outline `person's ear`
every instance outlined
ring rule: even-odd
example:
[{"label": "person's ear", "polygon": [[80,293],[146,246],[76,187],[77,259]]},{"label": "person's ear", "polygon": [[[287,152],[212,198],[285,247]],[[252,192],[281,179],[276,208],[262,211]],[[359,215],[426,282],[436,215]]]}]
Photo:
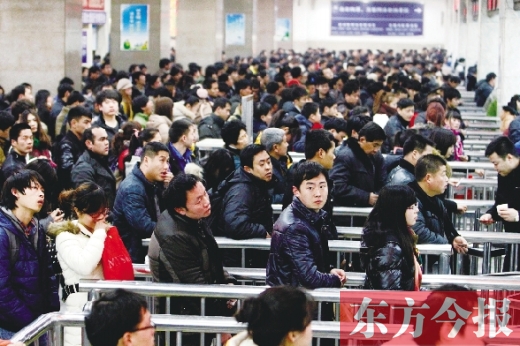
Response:
[{"label": "person's ear", "polygon": [[295,331],[290,331],[286,336],[286,337],[291,344],[294,344],[301,334],[301,332]]},{"label": "person's ear", "polygon": [[292,188],[293,194],[294,196],[299,197],[300,197],[300,192],[296,186],[293,186]]},{"label": "person's ear", "polygon": [[123,343],[122,344],[126,346],[127,345],[131,345],[132,343],[132,333],[126,331],[120,340],[122,339]]},{"label": "person's ear", "polygon": [[18,198],[19,191],[17,189],[13,188],[12,187],[11,192],[14,196]]},{"label": "person's ear", "polygon": [[253,169],[252,168],[247,166],[243,166],[244,171],[248,172],[246,173],[251,173],[251,174],[253,173]]},{"label": "person's ear", "polygon": [[365,136],[361,136],[363,137],[359,137],[358,142],[361,143],[365,144],[367,142]]},{"label": "person's ear", "polygon": [[174,208],[176,212],[180,214],[181,215],[186,215],[186,208],[180,207],[176,207],[178,208]]}]

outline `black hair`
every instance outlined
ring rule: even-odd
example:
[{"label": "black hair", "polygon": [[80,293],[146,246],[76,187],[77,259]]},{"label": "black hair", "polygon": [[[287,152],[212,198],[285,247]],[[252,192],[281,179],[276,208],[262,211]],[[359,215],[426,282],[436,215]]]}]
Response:
[{"label": "black hair", "polygon": [[51,165],[49,159],[32,159],[24,168],[38,172],[42,176],[44,185],[42,185],[45,191],[44,204],[38,215],[44,218],[48,216],[48,212],[52,211],[57,205],[57,193],[60,192],[56,188],[58,185],[58,178],[55,169]]},{"label": "black hair", "polygon": [[236,92],[238,93],[241,91],[239,90],[245,89],[251,86],[251,85],[250,81],[244,78],[244,79],[239,80],[234,84]]},{"label": "black hair", "polygon": [[318,103],[312,102],[308,102],[304,104],[302,108],[301,113],[306,119],[309,119],[310,116],[317,113],[319,111],[319,107]]},{"label": "black hair", "polygon": [[254,343],[259,346],[265,346],[280,345],[287,334],[292,331],[304,331],[311,322],[315,306],[312,298],[303,291],[298,288],[287,286],[279,286],[266,289],[256,297],[249,298],[244,301],[241,310],[234,316],[238,322],[247,323],[247,329],[252,338]]},{"label": "black hair", "polygon": [[347,95],[351,95],[356,92],[359,91],[360,87],[359,82],[356,80],[348,80],[344,85],[342,89],[342,93]]},{"label": "black hair", "polygon": [[149,102],[149,98],[143,95],[142,95],[135,97],[132,101],[132,110],[134,114],[141,113],[143,112],[142,108],[146,107],[147,103]]},{"label": "black hair", "polygon": [[180,119],[172,123],[172,124],[169,130],[169,141],[172,143],[177,143],[183,135],[187,133],[191,127],[195,125],[189,120],[184,118],[185,119]]},{"label": "black hair", "polygon": [[10,93],[11,99],[13,102],[18,100],[18,97],[25,94],[25,90],[26,88],[25,86],[21,84],[12,89]]},{"label": "black hair", "polygon": [[509,138],[505,136],[500,136],[491,141],[486,148],[485,152],[485,156],[488,157],[494,153],[501,158],[505,160],[508,154],[518,158],[519,156],[517,152],[513,142]]},{"label": "black hair", "polygon": [[333,129],[337,132],[343,132],[347,133],[347,121],[341,118],[336,117],[330,119],[326,121],[324,125],[324,129],[327,130]]},{"label": "black hair", "polygon": [[454,118],[452,119],[457,119],[462,122],[462,117],[460,113],[457,109],[449,109],[446,114],[446,115],[445,119],[449,119]]},{"label": "black hair", "polygon": [[219,108],[225,109],[223,108],[225,108],[227,104],[231,105],[230,101],[226,98],[224,98],[220,97],[222,98],[217,98],[213,101],[213,105],[212,110],[214,112]]},{"label": "black hair", "polygon": [[269,105],[271,108],[275,106],[278,102],[276,97],[273,95],[266,95],[263,100],[263,102],[269,104]]},{"label": "black hair", "polygon": [[144,157],[148,157],[153,159],[159,152],[163,151],[168,153],[169,155],[169,151],[166,145],[160,142],[148,142],[144,147],[140,157],[142,162],[144,159]]},{"label": "black hair", "polygon": [[321,115],[322,114],[324,113],[325,107],[330,108],[337,104],[337,102],[335,99],[328,97],[322,100],[321,101],[319,107]]},{"label": "black hair", "polygon": [[266,116],[269,112],[271,108],[271,105],[265,102],[258,102],[258,103],[254,105],[254,109],[253,116],[255,119],[260,120],[262,116]]},{"label": "black hair", "polygon": [[316,155],[321,148],[326,152],[330,150],[333,145],[334,141],[333,135],[329,132],[325,130],[321,129],[312,130],[307,133],[305,139],[305,159],[309,160],[316,156]]},{"label": "black hair", "polygon": [[13,126],[15,123],[15,119],[13,115],[10,112],[6,111],[0,111],[0,130],[5,131],[9,128]]},{"label": "black hair", "polygon": [[238,140],[241,130],[247,131],[246,125],[241,121],[237,120],[233,120],[225,123],[221,130],[221,135],[222,139],[227,146],[237,144]]},{"label": "black hair", "polygon": [[69,96],[65,104],[68,106],[69,106],[75,103],[76,102],[80,102],[80,103],[85,101],[85,98],[81,92],[74,90],[72,91],[71,91]]},{"label": "black hair", "polygon": [[98,185],[92,182],[84,182],[75,189],[67,190],[60,193],[59,198],[59,202],[66,218],[71,218],[75,213],[74,207],[82,214],[93,214],[105,210],[108,206],[108,201],[104,190]]},{"label": "black hair", "polygon": [[[203,85],[204,89],[211,89],[212,84],[214,83],[218,83],[217,80],[214,79],[210,77],[204,80]],[[208,67],[209,69],[209,66]]]},{"label": "black hair", "polygon": [[146,301],[142,295],[121,289],[117,289],[102,295],[100,298],[92,303],[92,309],[89,314],[85,317],[85,328],[88,339],[92,346],[116,346],[125,333],[134,331],[141,321],[143,312],[148,309]]},{"label": "black hair", "polygon": [[496,78],[498,76],[495,73],[491,72],[492,73],[488,73],[486,76],[486,82],[488,82]]},{"label": "black hair", "polygon": [[298,86],[297,86],[292,89],[291,94],[292,100],[296,100],[308,95],[308,93],[306,89],[302,87]]},{"label": "black hair", "polygon": [[455,98],[461,99],[461,95],[460,93],[457,89],[453,88],[446,88],[444,91],[444,101],[446,102]]},{"label": "black hair", "polygon": [[445,156],[450,147],[451,147],[455,144],[457,140],[455,134],[450,130],[442,128],[434,128],[430,134],[429,139],[433,141],[436,145],[436,149],[439,151],[442,156]]},{"label": "black hair", "polygon": [[398,101],[397,106],[398,109],[404,109],[410,107],[414,107],[415,105],[413,101],[411,99],[407,98],[403,98]]},{"label": "black hair", "polygon": [[119,104],[120,100],[120,95],[117,91],[109,89],[105,90],[104,90],[97,94],[95,102],[96,104],[100,105],[107,99],[109,99],[116,100]]},{"label": "black hair", "polygon": [[21,131],[26,130],[31,130],[31,127],[27,124],[29,123],[23,122],[25,123],[17,123],[12,126],[9,132],[9,136],[10,140],[13,140],[18,141],[18,137],[20,136]]},{"label": "black hair", "polygon": [[352,132],[355,131],[359,134],[359,131],[367,124],[371,121],[370,117],[362,115],[355,115],[350,117],[347,121],[347,136],[350,137],[352,136]]},{"label": "black hair", "polygon": [[359,138],[364,137],[365,137],[366,141],[368,142],[372,142],[378,140],[383,140],[383,142],[386,138],[386,135],[383,129],[377,124],[373,122],[368,122],[359,132]]},{"label": "black hair", "polygon": [[410,153],[416,150],[420,153],[421,153],[425,150],[427,146],[435,147],[435,143],[434,142],[419,134],[414,134],[405,141],[403,145],[403,156],[405,156]]},{"label": "black hair", "polygon": [[301,67],[297,66],[294,66],[290,71],[291,76],[295,79],[300,77],[302,75],[302,71]]},{"label": "black hair", "polygon": [[72,107],[69,111],[67,115],[67,122],[70,124],[72,120],[77,120],[77,121],[82,117],[87,117],[92,120],[92,113],[86,108],[82,106],[75,106],[77,107]]},{"label": "black hair", "polygon": [[203,183],[203,180],[197,176],[190,174],[180,173],[173,178],[166,189],[163,194],[163,198],[165,202],[165,206],[168,211],[171,215],[175,215],[175,208],[185,208],[187,200],[187,193],[193,189],[198,182]]},{"label": "black hair", "polygon": [[320,164],[316,162],[310,161],[304,161],[296,167],[293,177],[293,184],[299,191],[302,184],[306,180],[310,180],[317,177],[321,174],[327,179],[327,172],[325,168]]},{"label": "black hair", "polygon": [[67,77],[62,78],[59,82],[59,85],[68,84],[71,86],[75,85],[74,84],[74,82],[71,78]]},{"label": "black hair", "polygon": [[27,110],[36,115],[37,111],[35,104],[30,101],[26,99],[22,99],[18,101],[17,101],[12,105],[11,109],[11,113],[14,117],[16,122],[17,121],[18,121],[22,113]]},{"label": "black hair", "polygon": [[438,172],[441,167],[447,165],[447,161],[442,157],[438,155],[434,154],[429,154],[421,157],[418,161],[415,167],[415,177],[418,182],[422,181],[426,176],[428,174],[434,174]]},{"label": "black hair", "polygon": [[217,149],[211,153],[203,168],[204,168],[204,178],[206,182],[206,186],[207,190],[213,189],[214,192],[220,183],[233,171],[235,170],[235,166],[233,157],[229,151],[225,149]]},{"label": "black hair", "polygon": [[170,59],[166,58],[161,58],[159,62],[159,66],[161,69],[165,67],[169,64],[170,64]]},{"label": "black hair", "polygon": [[242,167],[248,167],[253,168],[254,156],[263,151],[267,153],[267,149],[263,145],[259,144],[250,144],[240,151],[240,162]]},{"label": "black hair", "polygon": [[266,91],[268,94],[272,94],[276,93],[279,89],[279,84],[276,82],[272,81],[268,83],[267,83],[266,87]]},{"label": "black hair", "polygon": [[38,172],[32,170],[26,169],[22,169],[17,171],[8,177],[4,184],[2,189],[2,193],[0,199],[0,205],[10,210],[14,210],[16,206],[17,197],[13,195],[11,190],[14,189],[21,193],[21,194],[25,194],[25,190],[31,187],[34,182],[44,187],[45,185],[44,179],[42,177]]}]

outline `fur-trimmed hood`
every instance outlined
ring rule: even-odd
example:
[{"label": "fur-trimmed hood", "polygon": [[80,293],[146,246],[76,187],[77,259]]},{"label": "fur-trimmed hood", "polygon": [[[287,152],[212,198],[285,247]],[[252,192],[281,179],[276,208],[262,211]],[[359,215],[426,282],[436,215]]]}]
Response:
[{"label": "fur-trimmed hood", "polygon": [[79,227],[77,221],[71,220],[66,220],[59,222],[50,224],[47,233],[47,235],[53,238],[56,238],[60,233],[64,232],[68,232],[73,234],[77,234],[81,232]]}]

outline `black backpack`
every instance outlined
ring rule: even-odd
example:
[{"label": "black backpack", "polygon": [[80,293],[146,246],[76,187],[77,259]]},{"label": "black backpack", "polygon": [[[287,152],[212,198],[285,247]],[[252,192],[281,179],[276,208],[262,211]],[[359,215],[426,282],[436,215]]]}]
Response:
[{"label": "black backpack", "polygon": [[231,186],[233,184],[230,181],[234,175],[235,171],[233,171],[221,182],[220,182],[216,190],[210,189],[208,192],[210,198],[211,210],[211,215],[207,219],[207,223],[209,227],[214,235],[218,236],[222,235],[220,223],[223,198]]}]

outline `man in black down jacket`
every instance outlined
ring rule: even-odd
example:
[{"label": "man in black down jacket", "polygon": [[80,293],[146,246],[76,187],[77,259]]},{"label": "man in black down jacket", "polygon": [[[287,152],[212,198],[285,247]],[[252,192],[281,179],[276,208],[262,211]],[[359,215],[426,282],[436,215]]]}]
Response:
[{"label": "man in black down jacket", "polygon": [[359,140],[353,137],[349,138],[339,151],[330,174],[330,178],[334,181],[334,197],[337,205],[359,207],[369,207],[374,205],[377,200],[379,189],[383,187],[387,175],[384,166],[384,159],[380,152],[381,145],[386,137],[384,131],[380,126],[373,122],[368,122],[359,132]]},{"label": "man in black down jacket", "polygon": [[382,150],[384,153],[388,153],[392,151],[394,147],[394,137],[398,132],[403,131],[407,129],[412,118],[414,114],[415,105],[413,101],[408,98],[402,98],[397,104],[397,112],[395,115],[391,116],[384,129],[386,135],[386,139],[383,145]]},{"label": "man in black down jacket", "polygon": [[[481,216],[480,221],[485,224],[490,224],[496,221],[502,221],[506,232],[520,233],[519,210],[520,212],[520,159],[513,143],[506,137],[498,137],[487,146],[485,154],[494,165],[498,173],[498,186],[494,205],[485,214]],[[511,246],[509,246],[504,261],[504,272],[511,271],[516,271],[514,267],[510,268],[510,256]],[[519,262],[515,265],[520,266]]]},{"label": "man in black down jacket", "polygon": [[345,271],[338,269],[334,269],[329,263],[328,233],[327,229],[326,214],[322,209],[326,202],[328,193],[326,171],[322,166],[317,163],[308,161],[299,165],[294,175],[294,200],[282,213],[274,226],[271,244],[271,249],[268,261],[266,283],[271,286],[286,285],[311,289],[323,287],[341,287],[346,281]]},{"label": "man in black down jacket", "polygon": [[[219,235],[235,239],[268,238],[272,232],[273,222],[273,214],[269,192],[269,183],[272,178],[272,166],[270,157],[263,145],[253,144],[244,148],[240,154],[241,166],[230,180],[228,189],[223,198],[220,219]],[[226,250],[224,254],[224,265],[232,267],[241,266],[240,259],[240,251]],[[260,256],[253,256],[258,260],[250,265],[265,267],[265,262],[261,263]]]},{"label": "man in black down jacket", "polygon": [[145,263],[146,250],[142,245],[142,240],[151,237],[160,213],[159,208],[159,196],[163,189],[161,185],[170,181],[173,176],[168,170],[168,162],[169,158],[168,149],[164,144],[157,142],[151,142],[146,145],[141,156],[141,162],[135,165],[133,169],[122,182],[117,192],[113,210],[113,223],[118,229],[122,239],[134,263]]},{"label": "man in black down jacket", "polygon": [[108,160],[109,146],[108,136],[105,129],[97,127],[84,130],[83,141],[87,149],[80,157],[74,166],[71,172],[71,178],[75,188],[85,182],[92,182],[100,186],[105,192],[108,201],[108,205],[111,210],[114,202],[116,191],[116,180],[109,166]]},{"label": "man in black down jacket", "polygon": [[[204,219],[211,214],[211,206],[208,195],[200,179],[194,175],[178,174],[170,183],[164,194],[166,203],[166,209],[160,216],[150,242],[148,254],[154,281],[159,282],[208,285],[213,284],[225,284],[236,283],[235,279],[224,269],[217,244]],[[172,298],[171,307],[171,314],[200,315],[200,300],[196,298]],[[206,299],[206,305],[205,314],[211,316],[231,316],[234,311],[226,306],[226,300],[212,299]],[[183,335],[182,345],[199,345],[200,336],[187,333]]]},{"label": "man in black down jacket", "polygon": [[419,211],[415,225],[412,227],[418,237],[418,244],[452,244],[454,249],[459,253],[467,253],[467,243],[465,239],[458,234],[448,214],[443,202],[438,196],[443,194],[448,184],[448,178],[446,175],[446,162],[444,158],[434,154],[430,154],[424,156],[418,160],[415,169],[415,173],[416,181],[407,184],[415,190]]}]

